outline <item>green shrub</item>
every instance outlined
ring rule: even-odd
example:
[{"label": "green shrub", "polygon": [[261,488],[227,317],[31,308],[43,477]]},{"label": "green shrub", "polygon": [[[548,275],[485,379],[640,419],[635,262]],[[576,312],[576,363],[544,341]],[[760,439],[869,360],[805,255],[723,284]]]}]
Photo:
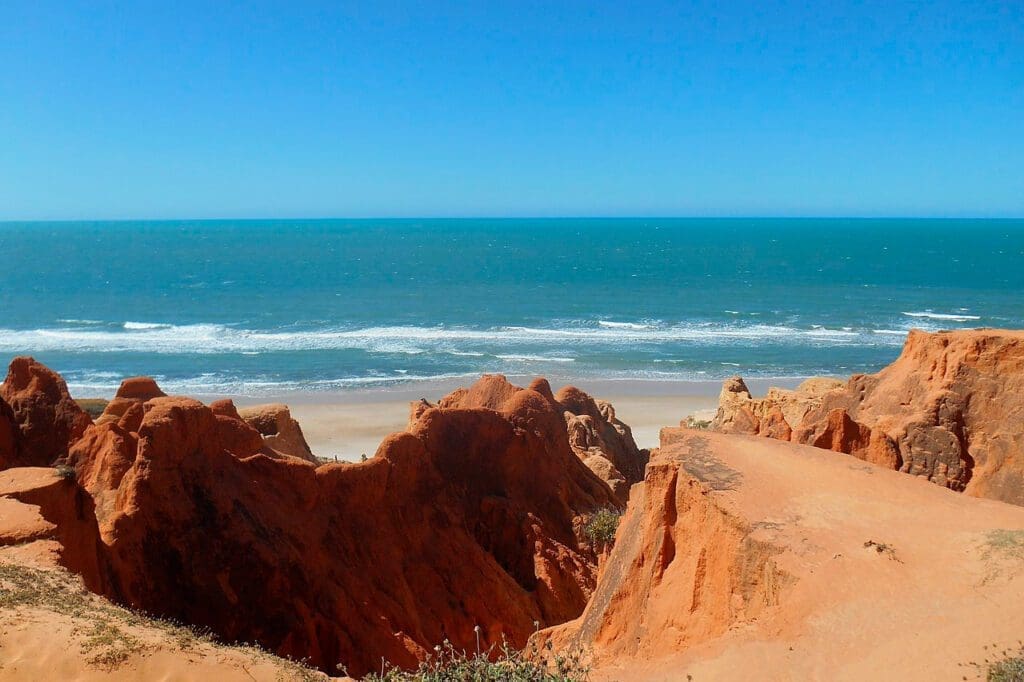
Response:
[{"label": "green shrub", "polygon": [[988,664],[986,679],[989,682],[1024,682],[1024,646],[1014,653],[1007,655],[1008,651],[1002,652],[1006,657]]},{"label": "green shrub", "polygon": [[68,481],[75,481],[77,477],[77,473],[74,468],[64,464],[60,464],[55,467],[56,472],[59,478]]},{"label": "green shrub", "polygon": [[685,424],[687,428],[701,430],[706,430],[710,428],[711,422],[710,420],[703,420],[697,419],[692,416],[686,416]]},{"label": "green shrub", "polygon": [[528,656],[504,643],[492,658],[493,650],[472,655],[458,650],[446,640],[443,645],[435,647],[435,653],[420,664],[416,671],[405,671],[383,664],[381,673],[376,673],[363,677],[364,682],[582,682],[587,679],[588,669],[582,662],[582,654],[578,652],[566,655],[550,653],[550,642],[544,654],[533,645]]},{"label": "green shrub", "polygon": [[621,516],[621,512],[615,508],[607,507],[596,511],[588,517],[583,529],[583,534],[590,542],[599,547],[609,546],[614,543],[615,536]]}]

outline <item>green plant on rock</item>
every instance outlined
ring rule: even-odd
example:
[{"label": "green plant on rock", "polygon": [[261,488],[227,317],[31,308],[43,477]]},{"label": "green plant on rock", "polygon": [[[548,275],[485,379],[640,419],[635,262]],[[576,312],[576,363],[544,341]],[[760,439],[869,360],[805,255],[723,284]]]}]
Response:
[{"label": "green plant on rock", "polygon": [[621,511],[611,507],[605,507],[591,514],[587,519],[583,528],[583,535],[594,545],[599,548],[610,546],[614,543],[615,536],[621,516]]}]

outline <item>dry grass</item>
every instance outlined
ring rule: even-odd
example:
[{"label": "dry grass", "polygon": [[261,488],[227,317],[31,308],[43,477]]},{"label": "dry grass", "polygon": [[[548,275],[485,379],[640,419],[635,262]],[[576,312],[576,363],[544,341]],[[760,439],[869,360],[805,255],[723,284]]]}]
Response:
[{"label": "dry grass", "polygon": [[129,658],[161,648],[171,647],[184,651],[194,650],[202,646],[228,648],[249,657],[253,661],[271,661],[278,666],[280,680],[323,680],[323,675],[301,663],[277,657],[255,646],[219,643],[210,633],[114,605],[83,588],[76,576],[62,569],[42,569],[16,564],[0,562],[0,612],[6,619],[29,610],[43,610],[69,617],[74,625],[72,631],[81,653],[88,664],[109,672],[123,665]]}]

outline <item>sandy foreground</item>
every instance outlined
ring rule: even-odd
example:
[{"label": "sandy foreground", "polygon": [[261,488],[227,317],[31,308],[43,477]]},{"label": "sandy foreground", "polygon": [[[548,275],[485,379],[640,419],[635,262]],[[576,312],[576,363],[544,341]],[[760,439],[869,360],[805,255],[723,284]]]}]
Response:
[{"label": "sandy foreground", "polygon": [[[461,385],[469,385],[472,381],[431,382],[376,390],[362,390],[330,394],[299,394],[269,399],[265,397],[234,398],[239,406],[271,402],[288,403],[294,418],[298,420],[313,453],[320,457],[356,461],[363,455],[372,456],[385,435],[406,428],[410,402],[423,398],[433,402]],[[639,448],[657,448],[659,430],[666,425],[676,425],[690,414],[699,419],[711,419],[716,408],[721,382],[603,381],[580,381],[553,379],[551,383],[554,390],[571,383],[601,399],[608,400],[614,405],[618,418],[630,426]],[[769,386],[794,387],[801,379],[747,381],[755,395],[765,392]],[[530,377],[509,377],[516,384],[528,385]]]}]

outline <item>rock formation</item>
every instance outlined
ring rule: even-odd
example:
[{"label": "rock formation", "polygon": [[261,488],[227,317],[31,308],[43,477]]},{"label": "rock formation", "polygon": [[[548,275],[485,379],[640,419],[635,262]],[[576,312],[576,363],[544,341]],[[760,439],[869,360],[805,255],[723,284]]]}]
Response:
[{"label": "rock formation", "polygon": [[356,675],[379,668],[381,657],[408,667],[446,638],[463,649],[475,647],[474,626],[480,626],[483,646],[508,641],[521,646],[536,627],[575,618],[582,611],[595,581],[594,555],[576,536],[583,517],[592,510],[615,504],[610,490],[571,451],[561,407],[542,385],[520,389],[499,377],[486,377],[461,394],[465,406],[442,405],[424,410],[406,432],[390,435],[370,461],[317,467],[292,457],[273,459],[252,450],[226,423],[245,426],[224,403],[215,410],[191,399],[159,396],[128,406],[120,416],[92,427],[74,447],[68,461],[96,502],[96,515],[113,577],[109,594],[122,603],[213,630],[227,640],[257,641],[274,652],[308,659],[326,671],[343,662]]},{"label": "rock formation", "polygon": [[17,357],[11,362],[6,379],[0,386],[0,468],[19,466],[47,466],[67,454],[69,445],[79,438],[91,423],[91,419],[70,396],[63,378],[31,357]]},{"label": "rock formation", "polygon": [[236,413],[243,420],[260,433],[266,446],[264,453],[269,456],[282,455],[290,456],[314,463],[319,463],[309,448],[298,422],[292,418],[288,406],[283,404],[270,404],[244,408]]},{"label": "rock formation", "polygon": [[[1001,647],[1017,642],[1024,620],[1019,604],[1024,597],[1024,508],[949,494],[933,486],[918,485],[908,477],[855,462],[832,453],[772,439],[741,439],[720,433],[663,428],[661,447],[652,453],[645,480],[633,492],[590,602],[580,618],[538,633],[534,642],[543,651],[549,641],[556,652],[582,648],[590,658],[592,680],[665,680],[942,679],[998,642]],[[914,646],[907,647],[907,633],[913,633]]]},{"label": "rock formation", "polygon": [[86,587],[93,592],[104,594],[108,589],[109,572],[104,557],[92,501],[76,483],[70,470],[36,467],[19,467],[0,472],[0,538],[1,558],[6,561],[18,560],[37,565],[60,565],[80,575]]},{"label": "rock formation", "polygon": [[[611,488],[619,505],[624,506],[632,484],[642,480],[649,453],[637,447],[629,427],[616,418],[613,406],[606,401],[596,400],[576,387],[566,386],[554,395],[547,380],[538,377],[528,388],[542,395],[561,410],[572,451],[600,478]],[[445,408],[484,408],[495,409],[511,395],[512,386],[500,375],[485,375],[478,383],[470,389],[460,388],[440,400],[437,406]],[[433,407],[428,401],[420,400],[410,404],[410,423],[415,422],[424,411]]]},{"label": "rock formation", "polygon": [[738,377],[725,383],[714,425],[723,432],[768,435],[847,453],[870,462],[919,476],[954,490],[1024,505],[1024,332],[996,330],[963,330],[932,333],[911,330],[899,359],[875,375],[853,375],[846,384],[829,390],[780,391],[774,388],[764,400],[751,399]]},{"label": "rock formation", "polygon": [[642,480],[649,455],[648,451],[639,449],[628,426],[616,418],[614,407],[609,402],[595,399],[575,387],[567,386],[560,390],[555,398],[562,407],[572,449],[588,467],[609,484],[619,501],[624,504],[628,498],[630,486]]},{"label": "rock formation", "polygon": [[792,391],[771,387],[764,399],[753,399],[742,377],[734,376],[724,382],[719,398],[719,408],[711,425],[712,429],[725,433],[760,435],[783,440],[790,440],[793,428],[801,424],[806,414],[819,406],[824,395],[830,391],[844,386],[841,380],[822,377],[809,378]]}]

